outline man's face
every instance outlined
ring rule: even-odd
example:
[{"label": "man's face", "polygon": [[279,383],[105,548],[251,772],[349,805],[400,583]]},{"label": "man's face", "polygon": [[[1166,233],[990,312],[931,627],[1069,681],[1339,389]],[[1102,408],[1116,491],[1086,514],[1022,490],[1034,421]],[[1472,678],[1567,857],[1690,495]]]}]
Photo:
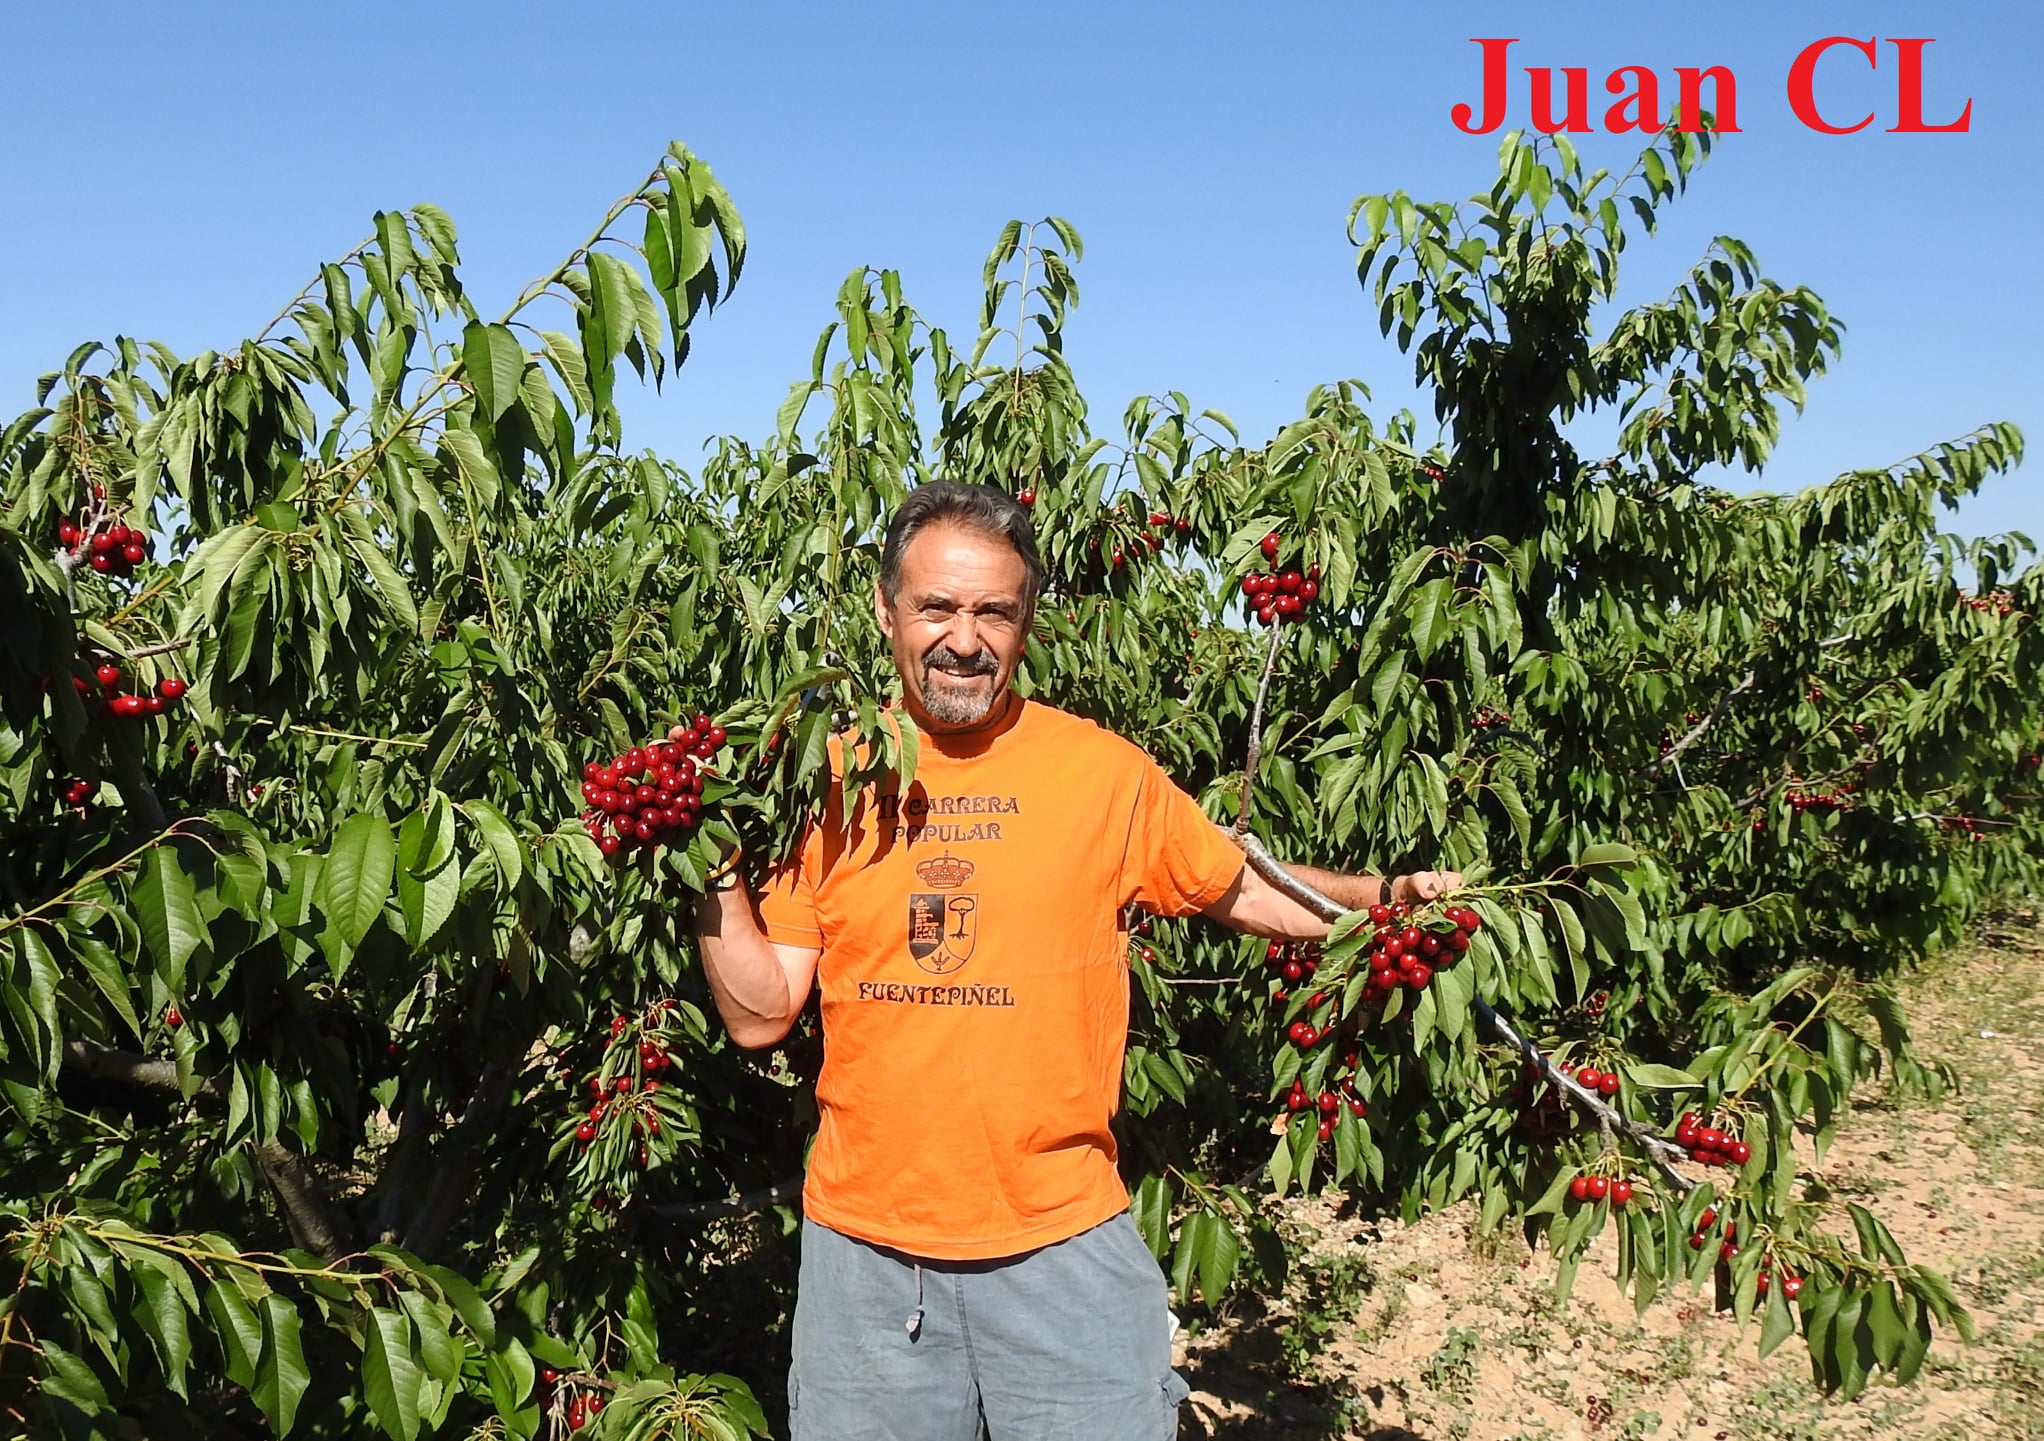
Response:
[{"label": "man's face", "polygon": [[880,630],[888,638],[909,711],[920,727],[933,734],[970,731],[994,715],[1025,649],[1029,621],[1026,565],[1004,539],[940,521],[918,531],[902,552],[897,601],[891,605],[876,585],[875,606]]}]

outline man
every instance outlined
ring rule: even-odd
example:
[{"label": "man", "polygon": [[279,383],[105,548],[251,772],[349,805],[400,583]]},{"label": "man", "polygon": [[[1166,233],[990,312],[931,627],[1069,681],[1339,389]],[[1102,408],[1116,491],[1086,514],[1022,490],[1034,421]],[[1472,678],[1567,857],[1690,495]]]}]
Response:
[{"label": "man", "polygon": [[[821,1123],[810,1161],[789,1392],[794,1439],[1169,1441],[1185,1387],[1170,1370],[1165,1280],[1128,1216],[1112,1138],[1128,1019],[1126,907],[1208,918],[1267,937],[1320,939],[1328,924],[1244,867],[1242,853],[1144,753],[1101,728],[1011,692],[1043,577],[1026,511],[998,490],[939,482],[912,491],[889,524],[874,606],[923,747],[909,793],[870,792],[814,828],[755,905],[742,884],[705,895],[697,919],[705,970],[721,1015],[739,1045],[772,1046],[785,1035],[820,976],[826,1051],[818,1088]],[[1453,872],[1384,879],[1297,868],[1298,875],[1343,905],[1430,899],[1461,882]]]}]

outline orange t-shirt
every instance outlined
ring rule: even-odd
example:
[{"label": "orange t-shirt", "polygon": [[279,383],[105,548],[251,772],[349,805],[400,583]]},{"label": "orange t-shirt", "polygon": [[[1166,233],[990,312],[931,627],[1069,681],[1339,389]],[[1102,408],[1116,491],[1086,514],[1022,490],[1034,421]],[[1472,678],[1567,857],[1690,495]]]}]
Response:
[{"label": "orange t-shirt", "polygon": [[1235,883],[1244,859],[1219,828],[1137,747],[1090,722],[1018,697],[995,729],[962,742],[925,736],[909,794],[869,790],[856,799],[849,823],[834,810],[770,884],[760,902],[767,935],[779,943],[818,948],[826,1058],[817,1088],[821,1120],[803,1196],[808,1216],[850,1236],[933,1259],[991,1259],[1076,1236],[1127,1207],[1109,1121],[1118,1104],[1130,999],[1123,906],[1178,916],[1202,911]]}]

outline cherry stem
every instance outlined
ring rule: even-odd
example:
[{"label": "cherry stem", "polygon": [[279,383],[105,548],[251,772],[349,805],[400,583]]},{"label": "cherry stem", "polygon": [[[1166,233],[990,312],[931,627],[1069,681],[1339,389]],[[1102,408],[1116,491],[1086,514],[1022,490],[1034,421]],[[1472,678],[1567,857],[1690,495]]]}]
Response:
[{"label": "cherry stem", "polygon": [[[1603,1101],[1599,1094],[1585,1087],[1521,1034],[1481,997],[1472,997],[1472,1009],[1500,1040],[1514,1047],[1570,1104],[1595,1119],[1608,1141],[1613,1133],[1623,1134],[1635,1143],[1673,1189],[1684,1195],[1698,1184],[1678,1169],[1675,1162],[1687,1155],[1680,1146],[1659,1135],[1652,1126],[1627,1119]],[[1244,852],[1249,864],[1263,879],[1332,923],[1350,914],[1345,908],[1290,873],[1252,833],[1238,829],[1229,836]]]}]

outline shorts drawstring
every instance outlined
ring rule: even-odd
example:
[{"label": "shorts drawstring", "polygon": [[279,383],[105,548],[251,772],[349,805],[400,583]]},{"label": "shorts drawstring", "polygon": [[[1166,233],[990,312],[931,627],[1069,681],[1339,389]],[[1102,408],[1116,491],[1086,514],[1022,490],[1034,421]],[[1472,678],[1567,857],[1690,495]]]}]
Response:
[{"label": "shorts drawstring", "polygon": [[911,1340],[917,1337],[924,1317],[923,1298],[923,1269],[918,1262],[914,1266],[915,1304],[905,1324],[905,1328]]}]

